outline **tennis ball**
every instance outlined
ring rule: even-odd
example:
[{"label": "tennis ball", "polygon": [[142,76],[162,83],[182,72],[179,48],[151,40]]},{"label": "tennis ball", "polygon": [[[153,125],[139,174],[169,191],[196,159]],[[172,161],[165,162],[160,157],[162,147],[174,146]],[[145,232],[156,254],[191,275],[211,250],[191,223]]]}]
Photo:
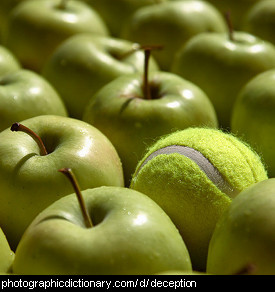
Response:
[{"label": "tennis ball", "polygon": [[137,190],[147,195],[161,206],[170,217],[179,230],[189,251],[193,268],[200,271],[206,270],[206,262],[209,242],[217,221],[236,196],[244,189],[252,184],[267,179],[266,169],[260,156],[249,146],[231,133],[216,129],[191,127],[184,130],[174,132],[158,140],[147,152],[139,163],[132,177],[130,188]]}]

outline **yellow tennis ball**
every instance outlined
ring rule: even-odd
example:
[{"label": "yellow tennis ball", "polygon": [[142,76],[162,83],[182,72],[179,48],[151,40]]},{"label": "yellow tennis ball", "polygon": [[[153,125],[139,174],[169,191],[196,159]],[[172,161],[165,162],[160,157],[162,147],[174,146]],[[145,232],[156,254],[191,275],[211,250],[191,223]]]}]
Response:
[{"label": "yellow tennis ball", "polygon": [[232,134],[217,129],[203,128],[188,128],[184,130],[177,131],[158,140],[148,151],[139,163],[133,176],[130,187],[147,195],[159,204],[170,217],[179,230],[188,248],[194,269],[199,270],[205,270],[209,242],[217,221],[236,195],[244,189],[253,183],[261,181],[267,178],[267,173],[264,165],[259,155],[250,147]]}]

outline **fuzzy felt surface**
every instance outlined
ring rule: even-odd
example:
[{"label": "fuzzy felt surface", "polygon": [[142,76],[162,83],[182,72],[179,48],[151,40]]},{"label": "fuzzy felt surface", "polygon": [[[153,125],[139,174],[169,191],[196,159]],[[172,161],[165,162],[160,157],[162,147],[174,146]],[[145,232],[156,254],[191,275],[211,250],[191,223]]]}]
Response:
[{"label": "fuzzy felt surface", "polygon": [[[216,129],[202,128],[190,128],[176,132],[162,138],[152,146],[137,167],[136,172],[133,177],[130,187],[139,191],[147,195],[157,202],[166,212],[178,228],[189,250],[193,266],[198,270],[204,270],[205,268],[208,245],[215,226],[217,221],[221,215],[231,203],[233,197],[237,195],[240,191],[252,184],[267,178],[267,173],[264,165],[261,160],[260,156],[247,145],[232,135]],[[158,155],[143,164],[147,157],[159,149],[169,146],[170,145],[180,145],[190,147],[202,153],[218,170],[223,177],[235,190],[231,197],[223,192],[208,178],[206,174],[195,161],[179,153],[163,154]]]},{"label": "fuzzy felt surface", "polygon": [[[189,128],[184,130],[175,132],[162,138],[150,148],[137,167],[137,171],[147,157],[157,150],[172,145],[180,145],[190,147],[202,153],[219,171],[228,182],[229,184],[233,186],[239,191],[253,183],[260,181],[267,178],[267,171],[260,156],[247,144],[232,134],[223,132],[221,130],[209,128]],[[134,184],[136,179],[134,174],[132,183]]]}]

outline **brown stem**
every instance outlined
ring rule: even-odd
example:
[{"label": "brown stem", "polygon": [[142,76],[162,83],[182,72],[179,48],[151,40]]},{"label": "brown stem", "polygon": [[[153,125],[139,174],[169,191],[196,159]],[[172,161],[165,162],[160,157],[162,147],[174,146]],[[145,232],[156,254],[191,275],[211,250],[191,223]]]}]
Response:
[{"label": "brown stem", "polygon": [[132,49],[126,52],[118,57],[119,56],[115,57],[120,60],[129,56],[135,52],[139,50],[143,50],[144,52],[144,67],[143,86],[143,91],[145,99],[152,99],[151,94],[148,75],[149,69],[149,62],[152,50],[161,49],[164,47],[160,45],[146,45],[134,44]]},{"label": "brown stem", "polygon": [[248,264],[246,265],[234,274],[235,275],[247,275],[252,274],[255,269],[256,269],[255,265],[251,264]]},{"label": "brown stem", "polygon": [[145,48],[144,51],[145,56],[144,65],[143,85],[144,97],[148,100],[152,99],[150,87],[149,82],[148,72],[149,70],[149,61],[151,54],[151,49],[149,48]]},{"label": "brown stem", "polygon": [[231,12],[229,11],[228,10],[225,14],[225,19],[227,24],[228,30],[229,39],[232,41],[234,41],[234,33],[233,33],[234,31],[232,23]]},{"label": "brown stem", "polygon": [[73,172],[70,168],[61,168],[63,169],[59,169],[58,171],[64,174],[70,181],[74,189],[77,196],[78,200],[81,210],[84,219],[85,225],[88,229],[89,228],[93,227],[93,224],[86,207],[83,197],[81,193],[80,188],[77,181],[75,176]]},{"label": "brown stem", "polygon": [[144,65],[143,84],[143,90],[145,99],[149,100],[152,99],[148,74],[149,76],[149,62],[151,55],[151,51],[153,50],[160,49],[163,47],[161,46],[142,46],[139,48],[144,50]]},{"label": "brown stem", "polygon": [[40,154],[43,156],[48,154],[45,146],[43,142],[39,136],[37,134],[27,127],[19,123],[15,123],[10,127],[11,131],[20,131],[25,133],[29,135],[35,140],[38,145],[40,150]]}]

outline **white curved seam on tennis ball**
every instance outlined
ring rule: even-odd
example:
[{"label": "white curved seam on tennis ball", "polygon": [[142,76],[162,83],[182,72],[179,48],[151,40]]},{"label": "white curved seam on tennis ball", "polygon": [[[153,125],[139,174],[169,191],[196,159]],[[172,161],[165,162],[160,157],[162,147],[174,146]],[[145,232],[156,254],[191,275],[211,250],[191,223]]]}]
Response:
[{"label": "white curved seam on tennis ball", "polygon": [[239,192],[227,182],[217,168],[200,152],[190,147],[178,145],[171,145],[157,150],[148,156],[142,164],[138,170],[136,176],[140,170],[152,159],[159,155],[164,154],[176,154],[174,153],[180,154],[190,159],[196,163],[199,167],[216,186],[218,188],[224,193],[231,197],[235,196],[235,192]]}]

